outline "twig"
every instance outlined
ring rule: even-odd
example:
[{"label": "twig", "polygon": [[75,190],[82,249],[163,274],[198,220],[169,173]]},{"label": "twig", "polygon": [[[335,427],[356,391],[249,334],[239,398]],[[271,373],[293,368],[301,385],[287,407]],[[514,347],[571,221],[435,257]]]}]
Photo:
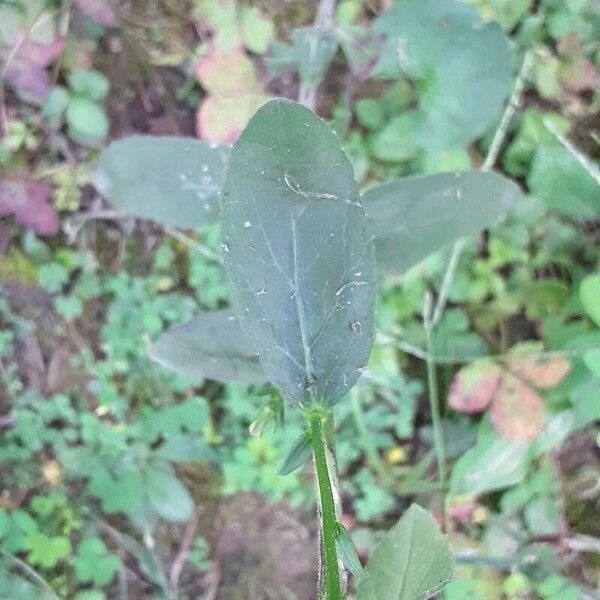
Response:
[{"label": "twig", "polygon": [[[416,358],[424,361],[428,359],[429,355],[426,350],[405,342],[398,338],[392,333],[378,333],[377,336],[378,343],[384,345],[391,345],[408,354]],[[483,358],[487,358],[499,361],[512,358],[509,353],[505,353],[482,355],[474,355],[455,357],[447,355],[436,355],[435,353],[430,356],[435,364],[442,365],[449,365],[467,363]],[[575,348],[570,350],[556,351],[549,351],[527,354],[525,358],[543,361],[555,358],[578,357],[591,350],[600,350],[600,346],[590,345],[589,347]],[[366,372],[362,377],[369,380],[380,383]]]},{"label": "twig", "polygon": [[[324,32],[330,32],[334,24],[336,0],[320,0],[317,11],[314,23],[314,27]],[[298,94],[298,102],[313,111],[315,111],[317,90],[321,81],[316,81],[309,83],[301,83]]]},{"label": "twig", "polygon": [[56,593],[44,579],[32,568],[28,564],[17,557],[4,551],[5,550],[0,549],[0,554],[13,562],[46,591],[54,600],[60,600],[59,596]]},{"label": "twig", "polygon": [[516,79],[510,99],[501,118],[499,125],[495,133],[487,155],[481,169],[483,171],[488,171],[494,166],[507,133],[510,122],[519,107],[520,98],[524,88],[533,59],[533,54],[531,50],[528,50],[525,55],[520,69]]},{"label": "twig", "polygon": [[456,271],[462,250],[464,246],[464,239],[460,238],[454,242],[452,250],[443,279],[442,283],[431,321],[431,327],[432,329],[436,327],[441,319],[446,306],[449,293]]},{"label": "twig", "polygon": [[205,246],[199,243],[180,231],[169,226],[165,226],[164,229],[166,233],[189,248],[201,254],[208,259],[219,264],[223,264],[223,260],[222,257]]},{"label": "twig", "polygon": [[543,121],[545,126],[580,164],[589,174],[600,187],[600,171],[597,166],[598,165],[593,164],[591,160],[572,145],[570,141],[559,131],[554,123],[549,119],[547,118]]},{"label": "twig", "polygon": [[186,525],[179,550],[172,564],[170,572],[170,582],[173,598],[177,598],[178,594],[179,580],[186,561],[197,530],[198,520],[197,515],[194,515],[192,519]]}]

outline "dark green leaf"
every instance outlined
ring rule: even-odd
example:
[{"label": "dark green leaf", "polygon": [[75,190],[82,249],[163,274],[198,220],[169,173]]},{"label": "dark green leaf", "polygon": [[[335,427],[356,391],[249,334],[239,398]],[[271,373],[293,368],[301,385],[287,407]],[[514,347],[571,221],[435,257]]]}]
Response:
[{"label": "dark green leaf", "polygon": [[191,138],[171,137],[134,136],[111,143],[101,154],[96,175],[96,185],[99,191],[118,209],[127,215],[154,220],[171,226],[191,228],[217,222],[219,215],[218,193],[222,182],[228,151],[228,147],[211,145]]},{"label": "dark green leaf", "polygon": [[303,432],[294,442],[278,469],[278,474],[282,476],[288,475],[301,466],[304,465],[311,455],[311,449],[310,438],[307,432]]},{"label": "dark green leaf", "polygon": [[367,361],[373,341],[375,291],[372,246],[367,236],[365,215],[359,200],[351,166],[336,136],[326,124],[307,109],[290,101],[274,100],[264,105],[251,120],[232,150],[223,193],[222,246],[234,309],[249,340],[258,353],[268,378],[279,388],[286,399],[301,403],[319,400],[334,404],[354,385]]},{"label": "dark green leaf", "polygon": [[188,322],[174,327],[161,335],[150,347],[150,357],[162,366],[185,374],[224,382],[237,381],[252,383],[265,383],[265,376],[256,354],[250,346],[240,328],[239,323],[231,311],[225,310],[201,314]]},{"label": "dark green leaf", "polygon": [[361,563],[351,538],[348,532],[342,524],[338,522],[337,525],[337,529],[336,546],[338,555],[347,570],[351,572],[359,580],[364,574],[364,569]]},{"label": "dark green leaf", "polygon": [[485,132],[499,115],[509,87],[511,61],[508,40],[497,23],[482,24],[476,8],[456,0],[420,0],[397,2],[375,22],[374,29],[386,35],[386,43],[376,74],[386,77],[400,75],[400,68],[418,82],[421,88],[420,103],[425,116],[420,138],[421,145],[431,150],[452,149],[463,145]]},{"label": "dark green leaf", "polygon": [[370,222],[370,230],[376,239],[376,252],[378,268],[385,273],[401,273],[433,252],[460,237],[472,235],[497,220],[512,207],[522,195],[517,185],[500,175],[488,172],[471,171],[462,173],[446,173],[427,176],[410,177],[373,187],[363,194],[363,203]]},{"label": "dark green leaf", "polygon": [[445,535],[441,533],[438,525],[430,513],[413,503],[395,526],[389,530],[373,552],[366,569],[366,575],[359,584],[357,600],[420,600],[428,597],[445,586],[452,578],[453,564],[452,555]]}]

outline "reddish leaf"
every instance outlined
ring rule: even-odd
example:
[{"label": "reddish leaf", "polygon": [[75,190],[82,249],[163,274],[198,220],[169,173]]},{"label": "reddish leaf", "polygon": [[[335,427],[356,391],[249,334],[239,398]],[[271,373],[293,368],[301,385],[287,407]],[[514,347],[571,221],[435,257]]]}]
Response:
[{"label": "reddish leaf", "polygon": [[45,183],[39,182],[30,175],[24,172],[14,172],[0,179],[0,216],[13,214],[18,222],[25,227],[30,229],[41,235],[55,235],[59,228],[59,221],[57,213],[49,202],[50,192],[50,186]]},{"label": "reddish leaf", "polygon": [[500,368],[494,363],[486,359],[476,361],[460,370],[456,375],[451,385],[448,398],[448,405],[456,411],[471,413],[480,412],[488,407],[499,385],[502,373]]},{"label": "reddish leaf", "polygon": [[196,128],[198,137],[213,143],[230,145],[234,143],[252,116],[268,98],[261,94],[247,94],[232,98],[227,98],[216,96],[208,96],[202,103],[197,113]]},{"label": "reddish leaf", "polygon": [[526,442],[531,441],[536,438],[543,429],[545,408],[543,401],[537,393],[529,386],[513,375],[505,372],[499,387],[494,396],[490,413],[492,422],[497,431],[505,438],[517,441]]},{"label": "reddish leaf", "polygon": [[106,27],[115,27],[117,23],[115,12],[113,8],[108,0],[75,0],[75,4],[82,13],[90,18],[94,21]]},{"label": "reddish leaf", "polygon": [[507,365],[508,369],[514,374],[536,387],[543,389],[550,389],[559,383],[569,371],[571,367],[570,362],[564,357],[558,356],[546,358],[531,356],[524,356],[520,358],[511,359]]},{"label": "reddish leaf", "polygon": [[48,77],[45,68],[51,64],[62,54],[65,43],[65,38],[58,38],[48,45],[43,45],[27,40],[21,45],[6,69],[6,78],[14,88],[21,92],[40,98],[45,96],[49,87]]},{"label": "reddish leaf", "polygon": [[209,53],[199,59],[196,66],[196,75],[203,88],[211,94],[223,97],[233,97],[237,95],[257,91],[259,87],[254,64],[241,48],[225,51],[213,47]]}]

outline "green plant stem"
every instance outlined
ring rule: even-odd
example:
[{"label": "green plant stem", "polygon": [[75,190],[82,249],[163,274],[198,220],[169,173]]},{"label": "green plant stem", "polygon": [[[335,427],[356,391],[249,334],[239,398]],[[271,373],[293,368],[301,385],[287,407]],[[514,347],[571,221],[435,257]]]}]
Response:
[{"label": "green plant stem", "polygon": [[327,445],[324,426],[329,416],[317,412],[309,414],[308,419],[310,436],[316,472],[319,504],[322,561],[324,568],[324,577],[321,583],[321,599],[326,600],[342,600],[337,552],[336,548],[337,522],[335,504],[327,457]]},{"label": "green plant stem", "polygon": [[432,340],[432,335],[435,324],[432,319],[432,301],[431,294],[427,293],[425,299],[423,314],[426,339],[426,347],[427,351],[425,360],[427,373],[429,402],[431,412],[433,433],[439,479],[442,488],[445,488],[446,482],[446,464],[445,449],[439,404],[439,396],[437,375],[435,359],[433,355]]}]

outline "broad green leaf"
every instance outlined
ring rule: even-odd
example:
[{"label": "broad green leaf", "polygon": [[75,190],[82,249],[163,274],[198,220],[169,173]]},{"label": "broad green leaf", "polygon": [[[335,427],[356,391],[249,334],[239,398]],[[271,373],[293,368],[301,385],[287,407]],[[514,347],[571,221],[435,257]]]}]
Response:
[{"label": "broad green leaf", "polygon": [[417,81],[422,91],[419,98],[425,117],[420,139],[421,146],[430,150],[453,149],[464,145],[485,132],[499,115],[508,91],[511,72],[511,62],[508,40],[497,23],[482,24],[476,9],[463,2],[452,0],[400,0],[374,22],[375,29],[386,36],[385,47],[375,73],[384,77],[397,76],[403,71]]},{"label": "broad green leaf", "polygon": [[161,335],[150,347],[150,357],[162,366],[185,374],[224,382],[235,381],[254,383],[265,383],[265,376],[256,355],[243,334],[238,321],[230,310],[203,313],[188,322],[174,327]]},{"label": "broad green leaf", "polygon": [[357,600],[421,600],[440,590],[450,581],[453,571],[453,558],[445,535],[441,533],[438,524],[430,513],[413,503],[397,523],[389,530],[373,552],[367,566],[365,577],[359,582]]},{"label": "broad green leaf", "polygon": [[582,281],[580,285],[579,292],[583,307],[588,316],[600,327],[600,273],[587,276]]},{"label": "broad green leaf", "polygon": [[401,273],[435,251],[458,238],[471,235],[491,224],[513,207],[522,195],[517,185],[496,173],[474,171],[410,177],[376,186],[363,193],[363,202],[370,224],[370,230],[376,238],[377,267],[384,273]]},{"label": "broad green leaf", "polygon": [[349,391],[358,378],[368,358],[373,340],[375,291],[372,246],[367,235],[365,217],[350,164],[336,136],[327,125],[306,108],[286,100],[275,100],[266,104],[255,114],[233,148],[223,192],[222,227],[222,247],[234,309],[251,344],[258,353],[268,379],[278,387],[286,399],[300,403],[321,400],[333,404]]},{"label": "broad green leaf", "polygon": [[485,427],[480,434],[477,444],[463,455],[454,466],[450,486],[450,495],[455,496],[478,496],[487,492],[493,491],[516,485],[525,478],[530,460],[529,443],[505,439],[501,437],[489,428]]},{"label": "broad green leaf", "polygon": [[541,146],[537,150],[527,181],[531,193],[540,199],[550,208],[565,216],[580,219],[594,219],[600,217],[600,188],[593,178],[566,149],[561,146]]},{"label": "broad green leaf", "polygon": [[96,187],[115,207],[127,215],[148,219],[176,227],[192,228],[217,222],[219,213],[218,197],[227,158],[228,148],[221,146],[213,146],[191,138],[171,137],[133,136],[126,139],[111,143],[101,154],[96,175]]}]

